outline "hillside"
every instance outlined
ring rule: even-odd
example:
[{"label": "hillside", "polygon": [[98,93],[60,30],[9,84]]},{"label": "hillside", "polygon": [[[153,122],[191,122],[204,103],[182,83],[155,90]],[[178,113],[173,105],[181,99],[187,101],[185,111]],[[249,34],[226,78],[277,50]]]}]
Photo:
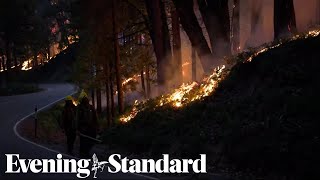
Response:
[{"label": "hillside", "polygon": [[[18,83],[22,82],[25,83],[46,82],[44,83],[53,82],[61,82],[70,81],[71,79],[72,74],[73,70],[73,65],[76,59],[75,57],[75,53],[77,46],[77,44],[71,44],[70,47],[63,51],[59,54],[57,55],[47,63],[42,66],[40,66],[27,71],[11,71],[9,74],[9,82],[14,82]],[[2,72],[0,76],[6,75]]]},{"label": "hillside", "polygon": [[190,157],[197,156],[201,153],[206,153],[211,172],[220,172],[243,179],[256,179],[260,177],[266,179],[279,179],[283,177],[290,179],[311,179],[320,178],[317,172],[320,159],[320,123],[319,119],[320,85],[320,40],[319,31],[315,31],[306,35],[302,35],[286,40],[274,42],[266,48],[261,48],[257,50],[243,53],[228,60],[234,65],[231,69],[214,77],[219,82],[217,86],[206,86],[211,89],[206,95],[195,99],[195,94],[199,93],[203,86],[193,85],[191,89],[185,88],[181,104],[174,105],[176,101],[158,104],[173,94],[136,105],[129,114],[130,118],[124,118],[127,123],[121,123],[116,127],[106,131],[104,138],[105,142],[111,149],[115,149],[129,155],[144,157],[157,157],[165,152],[175,157]]}]

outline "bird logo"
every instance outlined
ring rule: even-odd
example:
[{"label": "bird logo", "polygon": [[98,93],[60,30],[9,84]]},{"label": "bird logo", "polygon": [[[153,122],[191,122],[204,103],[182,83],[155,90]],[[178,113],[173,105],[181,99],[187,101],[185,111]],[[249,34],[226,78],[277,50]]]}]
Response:
[{"label": "bird logo", "polygon": [[103,172],[105,165],[109,163],[106,161],[101,161],[100,163],[96,155],[97,154],[93,154],[92,160],[93,158],[93,163],[91,171],[94,171],[94,178],[97,178],[96,175],[99,169],[100,170],[102,170],[99,172]]}]

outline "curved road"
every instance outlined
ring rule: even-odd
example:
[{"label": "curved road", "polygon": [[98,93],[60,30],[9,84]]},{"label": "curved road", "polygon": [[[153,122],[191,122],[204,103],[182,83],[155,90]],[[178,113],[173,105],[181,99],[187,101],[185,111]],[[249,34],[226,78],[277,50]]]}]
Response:
[{"label": "curved road", "polygon": [[[0,166],[1,174],[0,179],[49,179],[77,179],[76,174],[30,174],[32,173],[24,174],[5,174],[6,168],[6,158],[5,154],[19,154],[21,158],[26,159],[30,158],[39,159],[56,159],[57,153],[40,147],[26,141],[25,141],[17,136],[14,131],[14,126],[22,119],[34,112],[36,106],[40,109],[61,99],[68,95],[73,94],[75,90],[74,86],[67,84],[47,84],[39,86],[46,90],[36,93],[23,95],[4,97],[0,97],[0,159],[1,163]],[[104,171],[104,173],[98,173],[98,179],[147,179],[146,177],[134,175],[135,174],[117,174],[115,175],[109,174]]]}]

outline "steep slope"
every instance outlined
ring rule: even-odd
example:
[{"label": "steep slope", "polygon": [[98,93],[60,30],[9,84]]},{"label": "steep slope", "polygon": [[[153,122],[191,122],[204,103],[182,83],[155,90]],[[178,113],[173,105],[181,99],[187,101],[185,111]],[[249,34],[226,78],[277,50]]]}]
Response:
[{"label": "steep slope", "polygon": [[201,90],[201,85],[197,85],[182,96],[182,105],[175,106],[176,101],[159,105],[159,102],[168,102],[165,97],[170,97],[172,94],[134,106],[127,123],[122,123],[106,132],[104,138],[107,145],[122,152],[139,156],[156,157],[164,153],[177,157],[190,157],[197,156],[201,153],[206,153],[211,171],[219,171],[226,172],[244,179],[255,179],[259,176],[269,180],[285,176],[291,179],[312,179],[318,177],[317,171],[320,160],[320,123],[319,119],[320,85],[320,40],[319,31],[314,31],[306,35],[300,35],[287,40],[276,42],[266,48],[261,48],[256,51],[243,53],[229,61],[236,62],[229,72],[215,77],[216,80],[223,79],[208,95],[192,101],[193,97]]}]

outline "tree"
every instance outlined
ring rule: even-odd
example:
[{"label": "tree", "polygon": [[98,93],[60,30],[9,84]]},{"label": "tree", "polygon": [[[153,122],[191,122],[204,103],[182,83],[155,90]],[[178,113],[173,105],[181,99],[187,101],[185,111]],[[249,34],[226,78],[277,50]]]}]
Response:
[{"label": "tree", "polygon": [[229,14],[228,1],[226,0],[216,0],[212,1],[202,0],[198,0],[199,8],[200,12],[201,12],[204,23],[208,32],[210,38],[210,42],[213,54],[220,58],[231,54],[230,35],[230,21]]},{"label": "tree", "polygon": [[[31,32],[35,30],[36,26],[33,21],[34,17],[39,18],[37,14],[37,6],[38,0],[27,1],[29,0],[13,0],[11,1],[0,1],[0,38],[5,42],[3,47],[6,61],[5,62],[5,77],[5,81],[8,81],[9,75],[12,69],[13,65],[18,65],[18,52],[23,52],[27,55],[24,57],[28,57],[27,46],[31,47],[30,38]],[[34,42],[40,39],[37,38],[32,40]]]},{"label": "tree", "polygon": [[251,34],[255,33],[256,31],[257,26],[259,22],[260,16],[262,10],[262,6],[261,2],[258,2],[253,0],[252,2],[251,13]]},{"label": "tree", "polygon": [[192,47],[191,59],[192,61],[192,81],[197,81],[197,69],[196,56],[196,52],[195,48]]},{"label": "tree", "polygon": [[49,42],[49,38],[51,33],[49,28],[46,23],[44,18],[43,18],[37,14],[34,14],[30,21],[31,21],[31,29],[32,30],[28,31],[28,43],[32,52],[33,58],[33,66],[36,67],[37,67],[39,63],[38,60],[38,54],[50,44]]},{"label": "tree", "polygon": [[149,19],[150,21],[150,34],[154,49],[155,54],[157,58],[157,81],[159,85],[166,85],[169,78],[168,75],[170,74],[169,69],[171,62],[172,53],[171,50],[170,39],[168,27],[166,14],[162,0],[145,0],[147,10]]},{"label": "tree", "polygon": [[240,0],[234,0],[233,4],[232,15],[232,48],[234,53],[235,53],[239,52],[241,48],[240,45]]},{"label": "tree", "polygon": [[285,36],[289,34],[292,34],[297,32],[296,25],[295,12],[294,7],[293,0],[274,0],[274,38],[277,39],[281,37]]},{"label": "tree", "polygon": [[320,0],[317,0],[316,5],[316,9],[318,22],[319,26],[320,24]]},{"label": "tree", "polygon": [[[192,47],[196,49],[197,52],[203,67],[205,71],[211,70],[210,69],[210,65],[212,62],[211,55],[211,51],[204,36],[202,32],[202,29],[199,24],[196,16],[195,15],[193,7],[193,0],[173,0],[174,3],[178,13],[180,20],[180,22],[187,35],[188,36],[191,43]],[[210,59],[209,61],[207,60]]]},{"label": "tree", "polygon": [[113,38],[114,48],[114,53],[115,63],[114,63],[117,87],[118,97],[118,106],[120,115],[122,112],[123,114],[124,108],[124,103],[122,85],[122,81],[120,76],[121,72],[120,67],[120,50],[118,38],[119,33],[118,32],[118,28],[116,16],[116,1],[114,0],[112,0],[112,14],[113,34],[114,40]]},{"label": "tree", "polygon": [[180,25],[180,21],[177,12],[175,8],[171,6],[171,10],[172,26],[172,41],[173,51],[174,67],[174,71],[173,71],[177,80],[177,84],[181,84],[183,79],[182,74],[182,63],[181,44]]}]

